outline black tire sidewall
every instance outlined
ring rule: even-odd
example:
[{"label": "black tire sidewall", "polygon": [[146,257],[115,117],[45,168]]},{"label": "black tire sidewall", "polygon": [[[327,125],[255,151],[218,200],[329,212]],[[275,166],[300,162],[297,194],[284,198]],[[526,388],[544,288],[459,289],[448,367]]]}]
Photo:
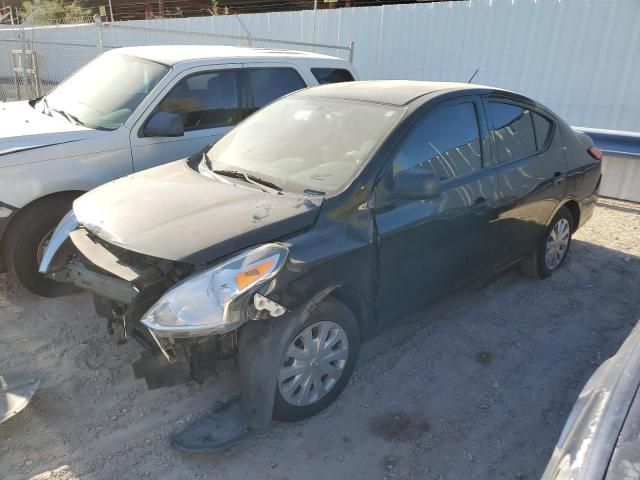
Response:
[{"label": "black tire sidewall", "polygon": [[[569,209],[565,207],[561,207],[556,214],[548,226],[538,251],[538,263],[537,267],[541,277],[544,278],[549,277],[552,273],[560,268],[564,264],[570,249],[572,241],[572,236],[575,230],[573,217]],[[563,218],[567,220],[570,228],[570,232],[568,244],[560,263],[554,269],[548,269],[545,262],[546,247],[548,238],[555,225]]]},{"label": "black tire sidewall", "polygon": [[56,227],[62,218],[70,209],[72,205],[72,199],[52,199],[51,201],[30,207],[19,216],[11,227],[6,244],[6,260],[9,268],[24,287],[36,294],[47,297],[55,297],[71,293],[77,289],[71,284],[61,283],[47,278],[38,272],[37,251],[40,244],[47,234]]},{"label": "black tire sidewall", "polygon": [[[346,386],[355,368],[359,354],[360,344],[359,326],[356,318],[348,307],[331,297],[319,304],[309,315],[307,320],[286,342],[285,350],[299,333],[312,324],[322,321],[331,321],[341,326],[345,331],[349,344],[349,355],[341,377],[331,391],[314,404],[302,407],[289,404],[282,396],[278,384],[276,388],[273,415],[273,419],[288,422],[299,421],[315,415],[333,403]],[[279,370],[285,352],[282,352],[278,366]]]}]

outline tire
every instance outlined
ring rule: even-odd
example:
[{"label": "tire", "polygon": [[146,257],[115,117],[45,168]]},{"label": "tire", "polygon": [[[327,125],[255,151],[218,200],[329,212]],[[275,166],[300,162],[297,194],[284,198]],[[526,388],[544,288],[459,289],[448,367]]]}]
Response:
[{"label": "tire", "polygon": [[[286,345],[280,364],[274,404],[273,418],[280,421],[291,422],[303,420],[316,414],[331,404],[339,395],[345,387],[351,376],[355,367],[359,353],[360,345],[360,337],[358,323],[351,310],[338,300],[330,297],[318,305],[311,313],[307,321],[290,338]],[[295,342],[303,332],[316,331],[319,336],[323,325],[325,329],[325,346],[331,337],[335,343],[325,354],[341,355],[345,344],[340,333],[340,329],[346,338],[347,351],[341,372],[327,392],[320,396],[316,388],[317,399],[307,404],[297,405],[291,403],[295,396],[283,396],[283,389],[292,388],[296,379],[294,375],[289,382],[283,382],[283,377],[287,375],[281,373],[292,357],[289,358],[290,348],[297,348]],[[330,384],[332,379],[323,373],[328,365],[321,359],[320,364],[315,367],[314,380],[322,382],[322,386]],[[331,372],[338,370],[342,360],[335,360],[332,365],[339,366]],[[323,358],[320,354],[313,358]],[[299,375],[301,381],[305,375]],[[313,386],[309,389],[313,393]]]},{"label": "tire", "polygon": [[46,238],[57,225],[62,218],[72,208],[73,196],[62,196],[41,201],[23,210],[12,222],[6,234],[4,245],[5,261],[8,269],[26,289],[38,295],[51,298],[70,294],[79,290],[73,284],[57,282],[47,278],[38,272],[38,251]]},{"label": "tire", "polygon": [[[565,207],[561,207],[556,214],[547,228],[544,236],[540,241],[535,251],[526,259],[521,264],[521,271],[527,276],[534,278],[547,278],[556,270],[562,266],[570,249],[572,236],[575,229],[573,217],[569,209]],[[546,261],[545,256],[550,238],[555,229],[565,225],[568,231],[566,247],[562,249],[551,264]]]}]

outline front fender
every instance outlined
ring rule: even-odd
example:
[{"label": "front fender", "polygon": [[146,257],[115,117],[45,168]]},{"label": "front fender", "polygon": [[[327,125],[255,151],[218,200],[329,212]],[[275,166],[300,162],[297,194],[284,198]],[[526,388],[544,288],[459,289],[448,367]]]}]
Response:
[{"label": "front fender", "polygon": [[17,208],[22,208],[36,200],[51,194],[66,191],[87,191],[109,181],[131,173],[132,169],[130,148],[73,156],[39,162],[11,166],[0,168],[0,201],[12,205]]},{"label": "front fender", "polygon": [[336,288],[328,287],[318,292],[297,310],[288,312],[282,317],[250,322],[241,327],[239,342],[239,370],[240,390],[244,415],[253,429],[260,431],[268,428],[272,420],[278,372],[280,365],[280,359],[286,348],[289,340],[302,326],[307,320],[314,307],[329,295]]}]

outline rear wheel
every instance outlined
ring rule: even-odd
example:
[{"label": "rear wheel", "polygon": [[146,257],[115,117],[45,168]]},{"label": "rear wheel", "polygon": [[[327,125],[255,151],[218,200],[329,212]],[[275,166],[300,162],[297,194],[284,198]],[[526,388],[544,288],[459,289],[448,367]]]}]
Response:
[{"label": "rear wheel", "polygon": [[539,278],[545,278],[549,276],[562,265],[565,260],[571,244],[571,239],[574,228],[573,217],[569,209],[565,207],[561,207],[548,227],[544,237],[534,252],[521,264],[522,272],[529,276]]},{"label": "rear wheel", "polygon": [[290,339],[280,364],[273,415],[275,419],[290,422],[305,419],[324,409],[337,398],[346,385],[353,372],[358,356],[360,344],[357,320],[351,311],[343,304],[337,300],[331,298],[321,303],[310,315],[308,320]]},{"label": "rear wheel", "polygon": [[78,290],[73,284],[57,282],[46,277],[38,272],[39,261],[54,229],[65,214],[71,209],[73,199],[69,197],[59,197],[46,200],[26,208],[11,224],[5,240],[5,260],[9,271],[13,273],[24,287],[36,294],[46,297],[55,297],[69,294]]}]

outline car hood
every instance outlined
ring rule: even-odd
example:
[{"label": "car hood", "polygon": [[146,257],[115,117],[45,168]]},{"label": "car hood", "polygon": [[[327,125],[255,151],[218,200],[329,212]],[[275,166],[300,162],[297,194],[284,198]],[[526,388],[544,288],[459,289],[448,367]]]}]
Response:
[{"label": "car hood", "polygon": [[[77,125],[54,113],[52,116],[46,115],[34,109],[27,101],[0,103],[0,146],[0,162],[6,167],[2,157],[8,154],[27,150],[36,149],[52,145],[77,141],[98,135],[102,132]],[[32,156],[33,161],[38,161],[37,156]]]},{"label": "car hood", "polygon": [[184,159],[119,179],[99,187],[80,197],[74,203],[74,213],[79,223],[105,241],[129,250],[159,258],[190,263],[196,265],[208,263],[220,257],[254,245],[271,241],[311,226],[317,216],[322,200],[318,198],[268,193],[252,186],[221,181],[195,172]]}]

